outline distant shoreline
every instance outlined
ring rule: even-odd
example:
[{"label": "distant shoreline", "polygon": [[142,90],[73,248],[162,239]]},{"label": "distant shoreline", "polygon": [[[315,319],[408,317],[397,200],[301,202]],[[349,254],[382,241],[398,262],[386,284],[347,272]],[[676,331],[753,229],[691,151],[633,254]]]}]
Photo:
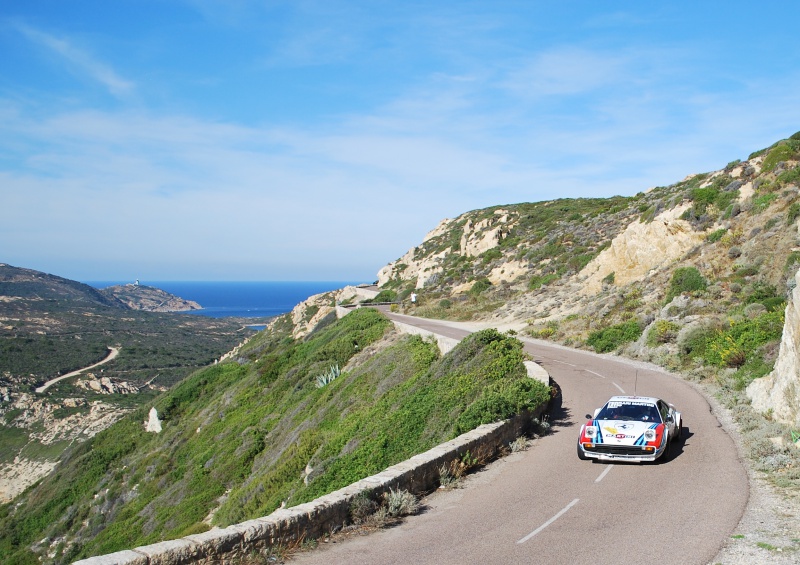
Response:
[{"label": "distant shoreline", "polygon": [[[139,279],[139,284],[143,286],[155,287],[178,297],[198,303],[203,309],[178,312],[175,314],[196,315],[217,318],[254,318],[262,320],[288,313],[297,305],[311,296],[353,285],[364,284],[363,282],[345,281],[154,281]],[[97,289],[118,285],[133,284],[135,280],[124,281],[80,281]]]}]

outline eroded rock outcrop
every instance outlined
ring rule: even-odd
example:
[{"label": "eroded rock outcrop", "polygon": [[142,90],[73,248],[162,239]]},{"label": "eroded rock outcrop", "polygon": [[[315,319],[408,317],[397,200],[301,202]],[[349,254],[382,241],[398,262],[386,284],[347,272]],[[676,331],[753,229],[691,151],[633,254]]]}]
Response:
[{"label": "eroded rock outcrop", "polygon": [[[409,281],[415,281],[415,288],[422,289],[430,279],[444,272],[443,265],[446,257],[453,253],[466,257],[477,257],[489,250],[498,247],[511,230],[518,216],[505,209],[498,209],[493,212],[491,216],[476,220],[468,218],[464,221],[465,214],[455,220],[445,219],[425,236],[421,245],[411,249],[400,258],[382,268],[378,273],[378,285],[382,286],[394,278],[398,278]],[[458,228],[456,224],[463,220],[458,248],[448,247],[435,253],[419,256],[419,250],[427,241]],[[493,283],[503,280],[512,280],[511,275],[519,276],[520,267],[515,263],[507,268],[498,267],[489,278]]]},{"label": "eroded rock outcrop", "polygon": [[613,273],[615,285],[623,285],[643,279],[654,270],[665,266],[685,255],[690,249],[700,243],[705,236],[704,232],[695,232],[689,223],[678,218],[691,205],[687,203],[664,212],[648,223],[637,221],[632,223],[612,241],[611,245],[585,266],[580,275],[587,277],[581,292],[585,295],[595,294],[601,290],[603,281]]},{"label": "eroded rock outcrop", "polygon": [[476,257],[489,250],[499,246],[504,236],[509,233],[511,225],[509,211],[500,209],[495,211],[493,216],[473,223],[470,219],[466,222],[460,243],[460,254],[467,257]]},{"label": "eroded rock outcrop", "polygon": [[[766,376],[755,380],[747,387],[746,392],[756,410],[763,412],[771,412],[773,418],[783,423],[800,427],[800,289],[795,285],[785,311],[785,322],[778,356],[772,372]],[[795,275],[795,282],[800,285],[800,270]]]},{"label": "eroded rock outcrop", "polygon": [[[382,286],[398,275],[407,280],[417,279],[416,288],[421,288],[430,277],[441,272],[441,263],[445,256],[453,250],[448,248],[439,253],[420,259],[416,258],[417,248],[412,248],[400,258],[382,268],[378,273],[378,285]],[[450,230],[455,219],[444,219],[423,238],[423,243],[443,234]]]}]

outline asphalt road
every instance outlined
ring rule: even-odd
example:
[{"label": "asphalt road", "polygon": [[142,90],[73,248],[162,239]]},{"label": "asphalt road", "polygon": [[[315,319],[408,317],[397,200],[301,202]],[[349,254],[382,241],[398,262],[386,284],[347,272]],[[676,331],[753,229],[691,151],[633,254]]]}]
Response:
[{"label": "asphalt road", "polygon": [[[469,477],[462,489],[438,492],[427,498],[424,511],[395,527],[333,543],[322,543],[317,550],[296,554],[291,561],[297,564],[406,564],[410,563],[453,564],[475,563],[608,564],[709,564],[742,518],[748,499],[748,480],[744,465],[740,461],[733,441],[722,428],[704,397],[684,381],[649,366],[523,339],[535,360],[544,366],[562,389],[562,402],[551,412],[552,433],[537,440],[529,450],[510,455]],[[684,438],[672,448],[669,458],[656,464],[609,464],[578,460],[576,453],[577,436],[585,415],[615,394],[633,394],[662,397],[683,413]],[[468,333],[450,324],[401,316],[401,320],[459,339]]]}]

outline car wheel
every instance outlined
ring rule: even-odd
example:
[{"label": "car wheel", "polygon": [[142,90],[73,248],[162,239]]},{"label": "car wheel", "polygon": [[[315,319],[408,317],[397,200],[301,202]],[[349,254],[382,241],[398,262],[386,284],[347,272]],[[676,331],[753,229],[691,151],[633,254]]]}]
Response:
[{"label": "car wheel", "polygon": [[584,453],[579,444],[576,446],[577,450],[577,454],[579,459],[584,461],[589,459]]},{"label": "car wheel", "polygon": [[671,446],[672,440],[667,440],[665,448],[661,455],[659,459],[659,462],[664,462],[668,461],[670,456],[671,450]]},{"label": "car wheel", "polygon": [[679,422],[676,428],[676,433],[675,433],[673,438],[672,439],[673,442],[677,442],[681,437],[682,433],[682,426]]}]

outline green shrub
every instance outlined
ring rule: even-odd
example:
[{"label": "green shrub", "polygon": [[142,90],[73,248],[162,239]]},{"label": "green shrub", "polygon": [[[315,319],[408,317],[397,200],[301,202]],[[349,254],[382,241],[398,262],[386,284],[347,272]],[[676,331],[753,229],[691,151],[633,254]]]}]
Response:
[{"label": "green shrub", "polygon": [[776,182],[778,186],[785,186],[791,184],[800,184],[800,165],[792,169],[783,172],[776,178]]},{"label": "green shrub", "polygon": [[492,286],[491,282],[486,278],[481,278],[476,281],[467,293],[472,296],[477,296],[484,292]]},{"label": "green shrub", "polygon": [[398,296],[396,291],[389,289],[384,289],[379,292],[374,298],[364,301],[364,303],[371,303],[392,302],[396,301]]},{"label": "green shrub", "polygon": [[790,225],[794,223],[800,215],[800,203],[794,202],[789,207],[787,214],[787,225]]},{"label": "green shrub", "polygon": [[501,250],[497,248],[493,248],[486,251],[480,255],[481,263],[485,265],[497,259],[501,259],[503,255]]},{"label": "green shrub", "polygon": [[797,140],[783,140],[774,146],[767,155],[762,164],[762,171],[767,172],[772,171],[779,162],[795,159],[797,158],[798,142]]},{"label": "green shrub", "polygon": [[706,239],[709,243],[713,243],[721,240],[728,230],[725,228],[721,228],[707,235]]},{"label": "green shrub", "polygon": [[669,286],[665,303],[671,302],[673,298],[685,292],[691,293],[704,291],[707,287],[707,281],[695,267],[681,267],[674,270]]},{"label": "green shrub", "polygon": [[751,320],[736,322],[732,321],[727,329],[718,331],[708,342],[703,355],[707,364],[719,367],[740,367],[749,361],[759,347],[773,341],[780,340],[782,334],[784,322],[784,311],[774,311],[765,313]]},{"label": "green shrub", "polygon": [[534,275],[530,280],[528,284],[529,290],[535,290],[543,286],[546,286],[559,279],[559,275],[554,273],[550,273],[545,275]]},{"label": "green shrub", "polygon": [[766,210],[778,197],[778,195],[774,193],[767,193],[769,194],[758,195],[753,198],[751,211],[754,215],[762,212]]},{"label": "green shrub", "polygon": [[648,338],[647,336],[648,345],[652,347],[662,344],[672,342],[674,341],[680,328],[679,324],[666,320],[657,320],[648,332]]},{"label": "green shrub", "polygon": [[633,320],[619,324],[604,329],[591,332],[588,337],[587,344],[600,353],[613,351],[625,343],[635,341],[642,335],[642,330],[638,322]]}]

